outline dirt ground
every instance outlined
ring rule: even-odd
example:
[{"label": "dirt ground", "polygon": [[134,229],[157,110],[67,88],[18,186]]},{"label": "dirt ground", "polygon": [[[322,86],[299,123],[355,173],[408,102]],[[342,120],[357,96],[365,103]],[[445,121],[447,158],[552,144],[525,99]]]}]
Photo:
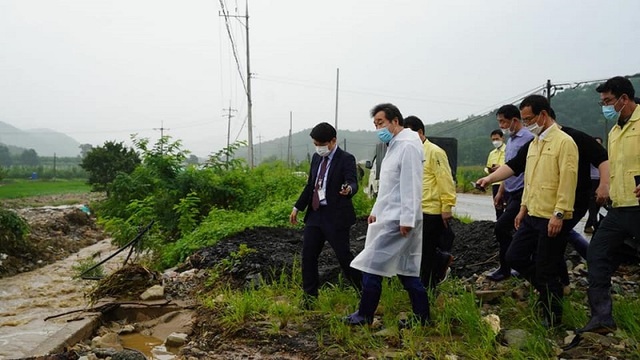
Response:
[{"label": "dirt ground", "polygon": [[[74,195],[57,195],[32,198],[2,201],[2,206],[13,209],[26,220],[30,228],[30,232],[26,240],[28,246],[27,250],[19,254],[2,254],[0,258],[0,278],[36,269],[65,258],[81,249],[94,244],[105,238],[104,233],[95,225],[95,218],[80,210],[80,205],[89,203],[95,196],[87,194]],[[52,203],[75,203],[79,205],[45,206]]]}]

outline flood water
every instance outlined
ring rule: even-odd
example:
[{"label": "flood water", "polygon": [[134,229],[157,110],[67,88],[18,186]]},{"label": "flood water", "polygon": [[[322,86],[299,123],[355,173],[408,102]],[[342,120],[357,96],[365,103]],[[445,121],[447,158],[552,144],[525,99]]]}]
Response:
[{"label": "flood water", "polygon": [[[116,248],[110,244],[110,240],[103,240],[65,259],[38,269],[11,277],[0,279],[0,360],[23,357],[28,356],[29,352],[65,326],[69,317],[65,317],[43,321],[46,317],[63,313],[68,311],[85,308],[89,306],[84,296],[94,282],[90,281],[73,279],[74,273],[72,266],[77,265],[80,260],[85,259],[97,254],[96,262],[114,252]],[[126,252],[105,263],[105,272],[111,272],[121,266]]]}]

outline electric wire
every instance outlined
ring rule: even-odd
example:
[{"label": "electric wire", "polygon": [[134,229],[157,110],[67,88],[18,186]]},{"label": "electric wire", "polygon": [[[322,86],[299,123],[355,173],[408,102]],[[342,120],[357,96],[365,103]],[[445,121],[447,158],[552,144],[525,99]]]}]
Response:
[{"label": "electric wire", "polygon": [[223,16],[225,20],[225,24],[226,28],[228,34],[236,64],[237,70],[240,76],[245,93],[248,93],[246,82],[245,82],[243,73],[242,73],[239,59],[235,42],[233,36],[231,32],[229,21],[229,14],[227,10],[225,5],[224,0],[219,0],[220,4],[222,8]]}]

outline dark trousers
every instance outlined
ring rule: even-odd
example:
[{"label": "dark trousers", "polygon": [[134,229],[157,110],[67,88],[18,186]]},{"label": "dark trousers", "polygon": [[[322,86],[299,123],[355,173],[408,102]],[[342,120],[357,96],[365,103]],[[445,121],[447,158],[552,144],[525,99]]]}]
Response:
[{"label": "dark trousers", "polygon": [[[496,205],[495,210],[496,216],[496,220],[498,220],[504,212],[505,210],[503,205],[505,202],[503,198],[501,202],[497,207]],[[494,200],[498,192],[500,185],[501,184],[494,184],[496,185],[492,185],[492,197]]]},{"label": "dark trousers", "polygon": [[591,179],[591,191],[589,199],[589,215],[585,225],[585,227],[593,226],[597,226],[598,215],[600,207],[596,202],[596,189],[598,188],[600,180],[598,179]]},{"label": "dark trousers", "polygon": [[[358,311],[359,315],[369,320],[373,319],[374,314],[380,299],[382,288],[382,276],[363,272],[362,275],[362,295]],[[404,289],[408,292],[414,314],[423,322],[428,322],[430,318],[429,309],[429,301],[424,287],[418,277],[398,275],[399,279],[403,285]]]},{"label": "dark trousers", "polygon": [[614,208],[609,210],[589,244],[587,257],[588,271],[588,280],[590,289],[609,289],[611,286],[611,277],[613,273],[617,268],[618,264],[615,260],[618,254],[622,248],[625,240],[633,237],[636,244],[640,241],[640,206],[624,208]]},{"label": "dark trousers", "polygon": [[571,228],[568,222],[564,222],[560,233],[555,237],[551,238],[547,235],[548,231],[548,219],[526,215],[519,228],[515,234],[506,255],[507,262],[511,267],[519,272],[525,279],[529,280],[540,293],[562,297],[563,287],[561,280],[561,271],[557,265],[563,261],[567,242],[567,234]]},{"label": "dark trousers", "polygon": [[438,265],[439,264],[437,244],[445,229],[443,220],[441,214],[433,215],[423,213],[423,225],[422,248],[422,257],[420,271],[420,278],[425,288],[430,289],[434,289],[438,281],[437,277]]},{"label": "dark trousers", "polygon": [[331,224],[324,225],[306,225],[304,229],[304,235],[302,253],[302,269],[303,289],[305,294],[316,297],[318,294],[319,283],[318,260],[320,254],[324,246],[325,241],[328,242],[333,249],[346,279],[358,290],[360,290],[361,284],[361,272],[349,266],[354,257],[350,249],[350,228],[335,229]]},{"label": "dark trousers", "polygon": [[506,254],[512,241],[512,238],[514,230],[514,221],[520,209],[523,189],[512,192],[505,192],[505,198],[507,205],[501,217],[496,222],[494,230],[495,237],[499,244],[499,253],[500,267],[505,273],[509,273],[510,268],[506,260]]}]

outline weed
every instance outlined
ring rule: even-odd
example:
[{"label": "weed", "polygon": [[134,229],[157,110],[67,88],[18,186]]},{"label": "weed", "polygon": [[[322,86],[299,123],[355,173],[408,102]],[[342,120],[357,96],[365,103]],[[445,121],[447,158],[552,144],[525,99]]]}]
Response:
[{"label": "weed", "polygon": [[82,276],[96,278],[100,278],[104,277],[104,269],[101,265],[96,267],[90,271],[88,273],[84,274],[87,270],[95,266],[97,263],[94,259],[90,257],[90,258],[81,259],[77,264],[72,266],[72,269],[74,273],[73,279],[74,278],[78,279]]}]

